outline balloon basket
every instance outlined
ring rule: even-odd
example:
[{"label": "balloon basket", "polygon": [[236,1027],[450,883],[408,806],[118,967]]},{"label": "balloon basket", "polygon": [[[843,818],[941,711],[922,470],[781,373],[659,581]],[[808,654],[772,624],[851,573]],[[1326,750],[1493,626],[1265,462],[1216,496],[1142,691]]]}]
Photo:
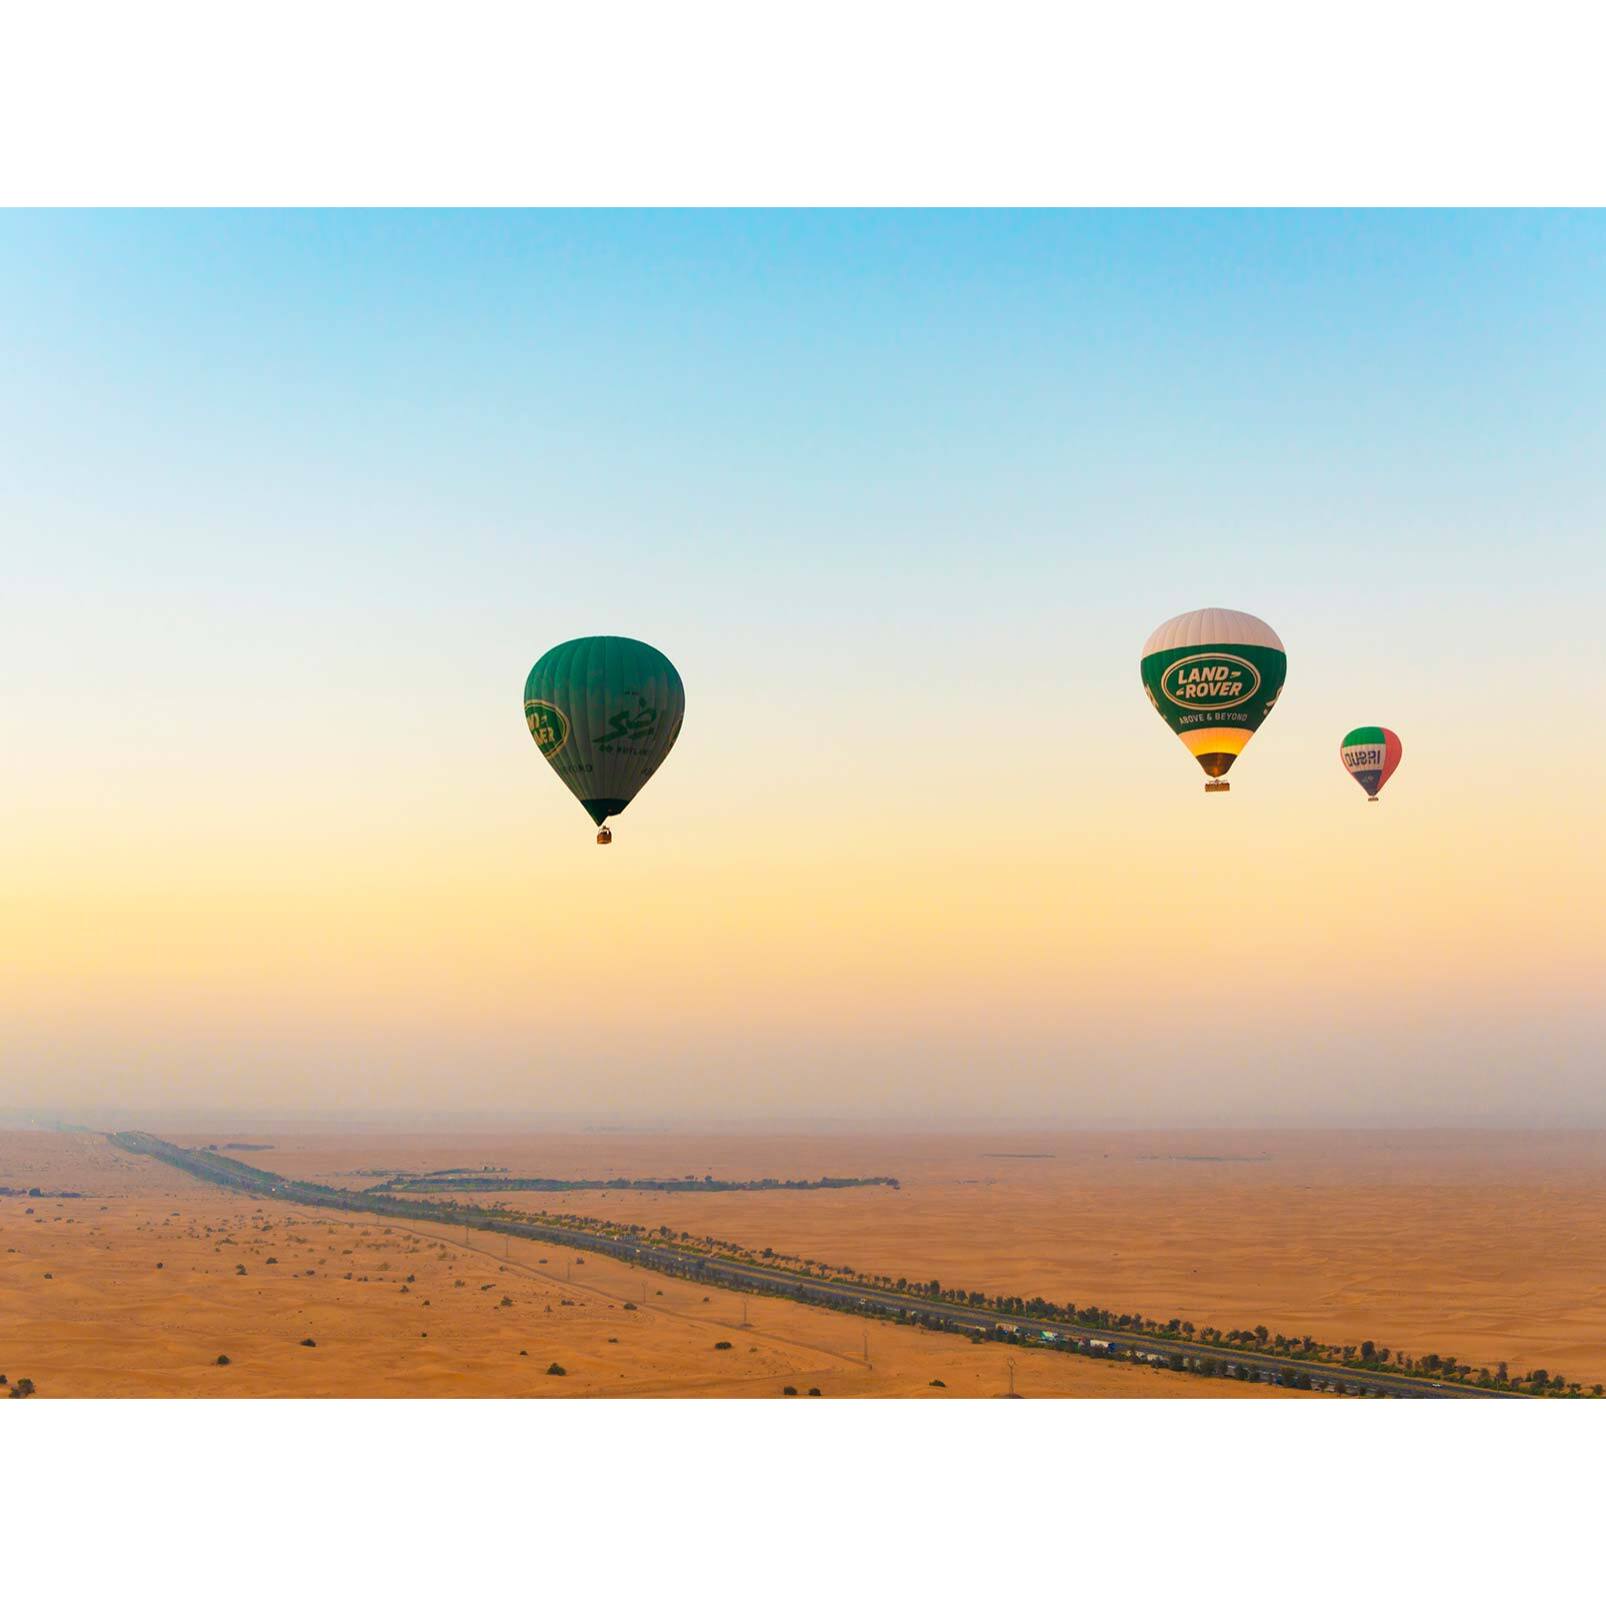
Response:
[{"label": "balloon basket", "polygon": [[1367,800],[1370,803],[1375,803],[1379,801],[1378,795],[1370,795]]},{"label": "balloon basket", "polygon": [[613,835],[610,828],[604,826],[598,831],[596,839],[598,845],[610,845],[613,839]]},{"label": "balloon basket", "polygon": [[1226,792],[1230,790],[1230,782],[1223,780],[1211,780],[1205,784],[1204,789],[1206,793]]}]

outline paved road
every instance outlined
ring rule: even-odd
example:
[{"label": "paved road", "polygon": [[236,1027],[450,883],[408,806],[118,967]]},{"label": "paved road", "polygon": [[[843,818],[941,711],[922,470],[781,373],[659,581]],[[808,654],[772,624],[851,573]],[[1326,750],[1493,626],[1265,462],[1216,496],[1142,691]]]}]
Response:
[{"label": "paved road", "polygon": [[1061,1346],[1101,1354],[1138,1355],[1167,1362],[1211,1360],[1231,1366],[1250,1379],[1275,1384],[1284,1370],[1306,1374],[1315,1382],[1395,1398],[1439,1399],[1452,1398],[1504,1399],[1512,1396],[1459,1384],[1441,1384],[1284,1357],[1273,1357],[1152,1335],[1135,1335],[1058,1320],[1023,1317],[1004,1322],[995,1315],[923,1296],[724,1259],[718,1256],[578,1228],[508,1219],[491,1210],[463,1205],[449,1211],[423,1201],[302,1183],[202,1150],[184,1149],[142,1132],[107,1134],[114,1146],[160,1160],[229,1189],[314,1207],[342,1209],[395,1218],[485,1229],[516,1237],[590,1251],[665,1274],[749,1292],[787,1297],[867,1316],[902,1316],[995,1340],[1012,1331],[1046,1349]]}]

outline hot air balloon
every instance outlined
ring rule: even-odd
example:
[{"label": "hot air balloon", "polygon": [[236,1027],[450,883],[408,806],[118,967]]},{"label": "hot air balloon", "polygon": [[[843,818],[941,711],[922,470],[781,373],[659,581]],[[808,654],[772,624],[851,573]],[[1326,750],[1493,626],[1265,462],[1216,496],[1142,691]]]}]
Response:
[{"label": "hot air balloon", "polygon": [[1380,726],[1354,728],[1341,740],[1340,757],[1345,768],[1367,793],[1369,802],[1377,802],[1379,792],[1398,766],[1402,756],[1402,743],[1396,733]]},{"label": "hot air balloon", "polygon": [[1286,652],[1274,629],[1255,616],[1232,610],[1211,608],[1193,611],[1169,620],[1153,632],[1143,648],[1140,674],[1152,705],[1193,754],[1209,778],[1205,792],[1227,792],[1230,783],[1222,779],[1275,704],[1286,675]]},{"label": "hot air balloon", "polygon": [[641,641],[619,636],[593,636],[568,641],[552,648],[535,663],[525,683],[524,708],[527,725],[540,751],[597,824],[599,846],[612,842],[612,832],[604,821],[624,810],[667,756],[681,731],[685,691],[678,671],[660,651]]}]

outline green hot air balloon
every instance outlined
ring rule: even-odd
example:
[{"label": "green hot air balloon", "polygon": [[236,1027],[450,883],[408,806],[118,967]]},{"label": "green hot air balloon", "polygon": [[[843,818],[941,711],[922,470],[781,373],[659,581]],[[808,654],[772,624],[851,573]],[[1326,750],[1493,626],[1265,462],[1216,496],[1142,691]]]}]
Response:
[{"label": "green hot air balloon", "polygon": [[1273,707],[1284,682],[1287,662],[1282,642],[1271,627],[1253,615],[1226,609],[1202,609],[1178,616],[1157,628],[1142,649],[1141,679],[1152,704],[1210,777],[1206,792],[1229,791],[1224,776]]},{"label": "green hot air balloon", "polygon": [[684,710],[684,688],[678,671],[662,653],[644,642],[617,636],[593,636],[568,641],[549,650],[535,663],[525,683],[524,708],[528,729],[544,757],[599,826],[598,844],[611,842],[612,832],[603,822],[624,810],[666,757],[680,734]]}]

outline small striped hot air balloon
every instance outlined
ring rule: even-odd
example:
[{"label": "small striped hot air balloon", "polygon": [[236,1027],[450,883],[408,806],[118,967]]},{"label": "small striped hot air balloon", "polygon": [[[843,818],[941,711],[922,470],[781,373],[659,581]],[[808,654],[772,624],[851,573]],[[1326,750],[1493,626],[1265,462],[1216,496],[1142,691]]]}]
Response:
[{"label": "small striped hot air balloon", "polygon": [[1399,765],[1403,751],[1400,739],[1393,731],[1381,726],[1357,727],[1345,735],[1341,742],[1340,757],[1345,768],[1367,793],[1369,802],[1377,802],[1379,792]]},{"label": "small striped hot air balloon", "polygon": [[1275,704],[1286,675],[1286,652],[1274,629],[1255,616],[1233,610],[1210,608],[1179,615],[1156,628],[1143,648],[1140,673],[1151,703],[1208,775],[1206,792],[1227,792],[1230,784],[1223,778]]}]

